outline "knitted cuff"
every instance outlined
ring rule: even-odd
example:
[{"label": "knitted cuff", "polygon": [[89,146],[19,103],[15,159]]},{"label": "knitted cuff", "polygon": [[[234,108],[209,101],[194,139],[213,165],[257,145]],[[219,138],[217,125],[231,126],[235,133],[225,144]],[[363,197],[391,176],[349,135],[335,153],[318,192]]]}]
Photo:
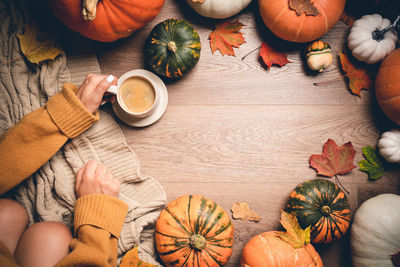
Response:
[{"label": "knitted cuff", "polygon": [[69,83],[63,84],[63,90],[50,98],[46,104],[48,113],[57,126],[61,131],[64,134],[69,138],[73,138],[77,136],[92,126],[96,122],[99,120],[99,115],[97,112],[94,114],[90,113],[83,105],[74,92],[78,88],[74,85]]},{"label": "knitted cuff", "polygon": [[91,225],[108,231],[115,237],[119,238],[128,210],[128,205],[120,199],[102,194],[89,194],[78,199],[75,205],[74,218],[74,222],[75,236],[76,236],[81,226],[86,225]]}]

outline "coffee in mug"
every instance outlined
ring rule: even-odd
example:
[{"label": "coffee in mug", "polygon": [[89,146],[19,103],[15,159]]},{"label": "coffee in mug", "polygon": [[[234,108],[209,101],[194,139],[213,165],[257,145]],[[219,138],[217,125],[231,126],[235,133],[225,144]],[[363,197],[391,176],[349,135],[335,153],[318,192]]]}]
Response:
[{"label": "coffee in mug", "polygon": [[150,109],[153,105],[155,101],[155,90],[151,83],[141,77],[137,76],[133,76],[125,80],[120,87],[120,96],[123,103],[125,105],[129,112],[136,113],[143,113]]}]

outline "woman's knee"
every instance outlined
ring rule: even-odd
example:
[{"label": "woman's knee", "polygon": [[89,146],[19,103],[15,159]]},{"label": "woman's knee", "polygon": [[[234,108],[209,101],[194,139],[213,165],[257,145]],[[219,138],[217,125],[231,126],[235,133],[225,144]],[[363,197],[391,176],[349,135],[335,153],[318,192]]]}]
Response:
[{"label": "woman's knee", "polygon": [[72,239],[72,236],[70,231],[64,224],[56,222],[42,222],[33,225],[25,231],[25,232],[22,236],[15,253],[15,256],[18,264],[22,266],[39,266],[43,267],[48,266],[53,266],[69,253],[69,245]]},{"label": "woman's knee", "polygon": [[11,253],[14,253],[15,249],[22,234],[26,228],[28,223],[28,216],[27,212],[24,207],[15,201],[8,199],[0,199],[0,241],[9,249]]}]

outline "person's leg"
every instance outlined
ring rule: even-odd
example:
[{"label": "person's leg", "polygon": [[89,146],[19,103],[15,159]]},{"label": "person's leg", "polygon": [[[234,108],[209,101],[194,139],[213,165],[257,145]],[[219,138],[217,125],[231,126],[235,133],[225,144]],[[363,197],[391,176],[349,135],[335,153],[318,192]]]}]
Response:
[{"label": "person's leg", "polygon": [[64,224],[55,222],[42,222],[33,225],[25,231],[21,238],[14,255],[18,264],[22,267],[26,266],[33,267],[42,267],[53,266],[62,259],[69,253],[69,245],[72,239],[72,236],[69,229]]},{"label": "person's leg", "polygon": [[15,201],[8,199],[0,199],[0,240],[10,251],[13,255],[21,236],[25,230],[27,226],[28,220],[28,216],[27,212],[24,207]]}]

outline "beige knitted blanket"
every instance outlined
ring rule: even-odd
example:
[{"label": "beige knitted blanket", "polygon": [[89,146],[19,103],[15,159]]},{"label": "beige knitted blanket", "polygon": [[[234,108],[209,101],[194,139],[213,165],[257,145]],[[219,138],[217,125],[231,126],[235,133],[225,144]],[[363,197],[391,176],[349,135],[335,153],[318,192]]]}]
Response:
[{"label": "beige knitted blanket", "polygon": [[[156,264],[154,244],[154,227],[157,218],[166,201],[166,195],[159,183],[153,178],[141,175],[139,162],[135,153],[127,144],[120,128],[111,116],[104,112],[100,112],[100,121],[87,131],[76,138],[66,143],[62,149],[33,175],[17,188],[15,197],[28,211],[31,224],[40,221],[55,221],[62,222],[71,228],[73,227],[73,210],[76,199],[74,188],[75,184],[75,174],[80,167],[90,159],[97,159],[111,169],[115,177],[121,181],[120,198],[129,204],[129,209],[119,242],[119,258],[127,251],[139,244],[139,255],[142,260]],[[66,38],[70,43],[65,46],[73,48],[56,58],[56,60],[44,63],[39,66],[27,64],[21,53],[16,34],[22,31],[23,24],[30,21],[29,12],[26,8],[25,0],[0,0],[0,135],[15,124],[25,115],[45,104],[48,98],[61,90],[62,84],[66,82],[71,82],[80,85],[88,73],[99,73],[99,67],[90,42],[82,37],[76,35]]]}]

